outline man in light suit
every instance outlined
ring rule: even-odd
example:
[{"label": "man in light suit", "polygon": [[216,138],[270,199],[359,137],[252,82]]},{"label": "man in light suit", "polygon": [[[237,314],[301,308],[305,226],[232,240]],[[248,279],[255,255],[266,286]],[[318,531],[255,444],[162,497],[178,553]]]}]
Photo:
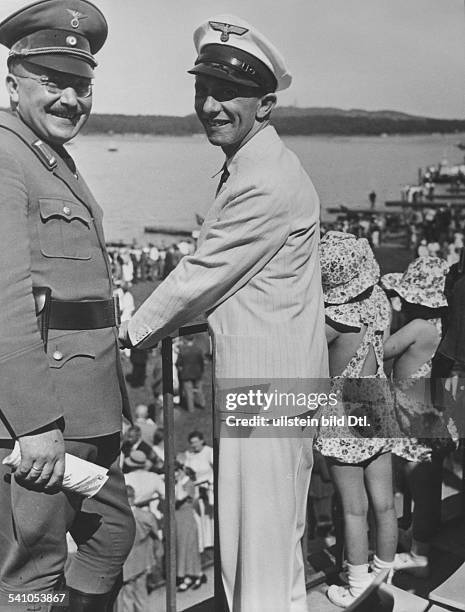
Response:
[{"label": "man in light suit", "polygon": [[[314,379],[328,377],[322,293],[318,258],[319,220],[319,201],[313,185],[294,154],[286,148],[269,121],[276,99],[275,91],[290,86],[291,78],[279,53],[269,41],[251,25],[234,16],[219,16],[201,25],[193,34],[198,57],[191,73],[195,75],[195,109],[211,144],[221,147],[227,157],[215,199],[201,229],[197,251],[183,258],[177,267],[137,311],[121,339],[139,348],[148,348],[184,324],[206,311],[214,348],[214,375],[216,384],[247,379],[265,381],[272,390],[277,379]],[[247,437],[225,435],[220,439],[218,484],[219,526],[223,582],[229,609],[233,612],[304,612],[306,599],[301,548],[306,501],[312,463],[311,439],[301,430],[293,436],[262,437],[258,427],[247,432]],[[224,408],[218,404],[215,410],[224,415]]]}]

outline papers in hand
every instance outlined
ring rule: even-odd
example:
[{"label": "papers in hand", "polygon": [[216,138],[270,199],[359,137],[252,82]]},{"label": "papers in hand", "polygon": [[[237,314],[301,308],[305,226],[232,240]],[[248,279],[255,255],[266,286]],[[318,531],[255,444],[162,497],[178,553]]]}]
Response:
[{"label": "papers in hand", "polygon": [[[74,492],[89,498],[95,496],[98,491],[102,488],[109,478],[107,469],[67,453],[65,455],[65,470],[62,488],[68,491]],[[20,466],[21,456],[19,444],[16,440],[14,448],[10,455],[4,459],[2,463],[15,469]]]}]

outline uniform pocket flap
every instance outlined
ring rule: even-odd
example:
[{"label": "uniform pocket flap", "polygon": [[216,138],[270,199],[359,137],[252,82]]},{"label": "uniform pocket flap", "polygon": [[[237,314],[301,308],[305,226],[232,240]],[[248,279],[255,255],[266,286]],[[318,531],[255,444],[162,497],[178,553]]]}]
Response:
[{"label": "uniform pocket flap", "polygon": [[49,367],[54,368],[61,368],[72,359],[77,358],[86,358],[95,359],[95,352],[94,343],[88,332],[79,332],[57,337],[54,339],[49,339],[48,348]]},{"label": "uniform pocket flap", "polygon": [[89,227],[91,222],[91,216],[88,210],[82,205],[76,202],[57,198],[40,198],[39,203],[41,218],[45,221],[52,217],[58,217],[69,222],[76,219],[80,220]]}]

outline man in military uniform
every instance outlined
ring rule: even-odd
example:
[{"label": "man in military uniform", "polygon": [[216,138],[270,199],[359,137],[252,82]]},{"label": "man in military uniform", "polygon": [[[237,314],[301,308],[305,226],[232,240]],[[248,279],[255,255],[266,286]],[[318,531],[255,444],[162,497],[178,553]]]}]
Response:
[{"label": "man in military uniform", "polygon": [[[320,379],[328,376],[321,279],[318,259],[319,203],[314,187],[296,156],[286,148],[269,121],[276,99],[275,91],[288,87],[292,79],[279,52],[258,30],[235,16],[219,16],[201,25],[193,34],[198,57],[191,71],[195,76],[195,109],[211,144],[222,148],[226,159],[214,203],[206,215],[195,254],[185,256],[130,320],[127,331],[120,329],[123,341],[145,349],[206,311],[214,345],[214,376],[217,387],[246,379],[264,382],[273,390],[281,378],[297,385],[296,379]],[[246,436],[221,437],[219,447],[218,502],[221,561],[224,588],[230,612],[302,612],[307,609],[301,543],[305,522],[305,510],[312,463],[312,440],[301,428],[294,434],[276,432],[266,439],[253,427]],[[240,406],[240,417],[257,410]],[[218,413],[227,414],[216,393]]]},{"label": "man in military uniform", "polygon": [[[22,461],[12,476],[7,465],[0,465],[0,610],[21,610],[19,603],[9,604],[14,593],[49,593],[60,586],[67,553],[66,534],[69,530],[79,547],[66,575],[71,611],[104,611],[134,538],[134,524],[118,462],[122,411],[129,409],[117,347],[117,316],[112,294],[112,282],[102,229],[102,212],[63,145],[80,131],[91,112],[94,54],[102,47],[107,35],[107,24],[101,12],[87,0],[41,0],[15,13],[0,24],[0,42],[9,48],[7,84],[12,112],[0,112],[0,246],[2,254],[0,305],[0,464],[10,453],[15,440],[19,442]],[[65,451],[108,468],[110,478],[95,498],[87,499],[61,492]],[[42,338],[35,311],[42,311]],[[34,609],[48,610],[45,604]]]}]

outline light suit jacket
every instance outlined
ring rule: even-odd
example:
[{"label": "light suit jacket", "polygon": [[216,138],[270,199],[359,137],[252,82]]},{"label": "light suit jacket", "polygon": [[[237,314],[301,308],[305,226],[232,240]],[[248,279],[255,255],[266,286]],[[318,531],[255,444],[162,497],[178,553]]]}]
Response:
[{"label": "light suit jacket", "polygon": [[229,178],[218,194],[205,219],[196,252],[183,258],[177,267],[143,304],[129,323],[129,337],[138,347],[148,347],[206,311],[214,345],[214,373],[217,379],[246,378],[322,378],[328,376],[323,303],[318,253],[319,229],[319,200],[312,183],[295,154],[286,148],[273,127],[269,126],[260,131],[228,161]]},{"label": "light suit jacket", "polygon": [[[61,300],[94,300],[111,298],[113,288],[102,228],[102,212],[80,175],[71,171],[60,153],[43,144],[47,156],[39,158],[28,145],[39,139],[18,117],[3,111],[0,115],[0,343],[0,438],[22,435],[44,426],[61,417],[65,420],[65,438],[86,438],[114,433],[120,430],[122,408],[129,408],[119,360],[116,327],[91,330],[49,331],[47,355],[39,334],[32,290],[33,286],[50,286],[54,298]],[[56,167],[48,167],[44,160],[48,156],[56,159]]]}]

